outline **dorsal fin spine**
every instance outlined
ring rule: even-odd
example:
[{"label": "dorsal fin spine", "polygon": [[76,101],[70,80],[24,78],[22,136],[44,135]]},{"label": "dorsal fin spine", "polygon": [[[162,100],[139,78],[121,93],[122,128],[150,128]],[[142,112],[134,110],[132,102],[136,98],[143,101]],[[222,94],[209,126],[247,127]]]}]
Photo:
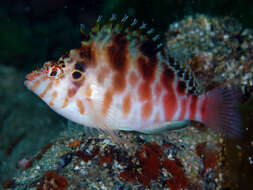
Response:
[{"label": "dorsal fin spine", "polygon": [[125,14],[121,21],[122,22],[126,22],[127,18],[128,20],[128,15]]},{"label": "dorsal fin spine", "polygon": [[117,19],[116,14],[112,14],[111,19],[110,17],[110,21],[113,21]]},{"label": "dorsal fin spine", "polygon": [[138,22],[138,21],[135,17],[133,21],[131,24],[131,26],[133,26],[137,24]]}]

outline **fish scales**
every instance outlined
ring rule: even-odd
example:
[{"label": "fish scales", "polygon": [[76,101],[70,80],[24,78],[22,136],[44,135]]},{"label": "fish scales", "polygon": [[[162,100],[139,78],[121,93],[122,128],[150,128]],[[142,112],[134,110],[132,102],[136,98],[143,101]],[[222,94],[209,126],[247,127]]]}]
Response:
[{"label": "fish scales", "polygon": [[[202,122],[209,127],[222,132],[235,135],[240,133],[240,116],[234,108],[234,101],[237,97],[233,95],[238,90],[222,87],[211,91],[206,94],[197,95],[197,82],[193,74],[188,66],[177,61],[167,55],[166,51],[159,49],[156,42],[154,42],[150,36],[142,34],[141,29],[132,31],[128,28],[122,29],[122,22],[113,26],[111,21],[100,28],[100,19],[89,35],[88,41],[83,41],[80,48],[74,49],[65,55],[60,57],[58,61],[52,61],[46,62],[42,68],[32,72],[26,76],[25,85],[39,96],[43,100],[55,111],[61,115],[75,122],[86,126],[98,128],[109,131],[114,130],[128,130],[146,132],[162,128],[166,125],[172,129],[175,121],[185,121],[194,120]],[[228,112],[233,112],[237,119],[229,121],[230,126],[225,125],[222,121],[230,119],[229,114],[221,117],[218,113],[225,111]],[[219,105],[224,105],[226,108],[220,108]],[[227,98],[223,94],[227,94],[231,98]],[[153,33],[148,35],[157,35]]]}]

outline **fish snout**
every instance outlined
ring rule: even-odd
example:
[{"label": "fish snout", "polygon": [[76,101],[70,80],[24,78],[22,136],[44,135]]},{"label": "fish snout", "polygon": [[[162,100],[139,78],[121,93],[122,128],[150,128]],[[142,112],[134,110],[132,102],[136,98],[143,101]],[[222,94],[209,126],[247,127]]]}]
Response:
[{"label": "fish snout", "polygon": [[38,83],[37,80],[38,82],[41,78],[45,78],[42,76],[45,76],[44,71],[41,69],[37,70],[36,70],[26,75],[25,78],[24,85],[29,89],[31,89],[29,88],[35,84],[33,83]]}]

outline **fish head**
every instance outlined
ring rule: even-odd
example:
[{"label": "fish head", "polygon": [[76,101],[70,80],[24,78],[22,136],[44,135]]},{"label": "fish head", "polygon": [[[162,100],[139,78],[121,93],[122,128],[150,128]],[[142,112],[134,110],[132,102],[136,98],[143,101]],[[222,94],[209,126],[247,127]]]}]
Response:
[{"label": "fish head", "polygon": [[[24,83],[26,87],[37,95],[45,102],[49,105],[49,107],[55,111],[59,114],[71,120],[81,123],[81,119],[80,114],[84,113],[86,97],[90,93],[85,93],[87,88],[88,70],[92,70],[89,64],[90,60],[85,57],[80,56],[80,49],[72,50],[65,56],[60,57],[58,61],[49,61],[44,64],[42,68],[40,68],[26,75],[26,79]],[[77,118],[71,118],[73,117],[79,117]]]},{"label": "fish head", "polygon": [[45,62],[42,68],[37,69],[26,75],[26,79],[24,83],[26,87],[37,95],[47,103],[49,103],[49,99],[50,99],[52,95],[52,91],[60,91],[58,90],[57,89],[60,84],[62,87],[62,84],[67,82],[67,72],[68,68],[66,68],[66,64],[64,62],[60,62],[48,61],[49,62]]}]

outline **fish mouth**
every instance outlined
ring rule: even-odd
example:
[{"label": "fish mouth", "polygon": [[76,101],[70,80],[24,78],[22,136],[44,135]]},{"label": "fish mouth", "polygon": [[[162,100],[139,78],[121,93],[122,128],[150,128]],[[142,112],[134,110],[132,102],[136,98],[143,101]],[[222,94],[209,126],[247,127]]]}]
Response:
[{"label": "fish mouth", "polygon": [[33,84],[33,80],[31,80],[31,73],[27,74],[25,77],[24,84],[29,90],[32,85]]},{"label": "fish mouth", "polygon": [[31,81],[31,76],[30,78],[31,74],[31,73],[27,74],[25,76],[25,81]]}]

